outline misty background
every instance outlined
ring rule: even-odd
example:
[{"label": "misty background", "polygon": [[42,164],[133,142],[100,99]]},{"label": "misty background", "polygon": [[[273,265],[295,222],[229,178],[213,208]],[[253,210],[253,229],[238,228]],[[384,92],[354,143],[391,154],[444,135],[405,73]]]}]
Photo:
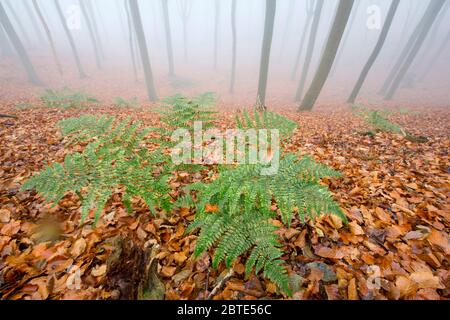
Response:
[{"label": "misty background", "polygon": [[[88,23],[78,0],[58,0],[68,27],[78,50],[80,60],[87,77],[80,79],[67,36],[57,12],[54,0],[36,0],[53,38],[57,55],[61,63],[61,75],[53,58],[50,44],[31,0],[0,0],[32,63],[43,84],[39,86],[30,84],[16,52],[11,47],[10,41],[2,27],[0,41],[0,100],[6,102],[12,100],[33,98],[46,88],[61,88],[65,86],[94,94],[106,102],[113,97],[120,96],[129,99],[136,97],[142,102],[147,102],[144,76],[135,33],[130,23],[125,0],[82,0],[88,13],[91,27],[96,29],[97,53],[93,42]],[[163,0],[138,0],[157,96],[161,98],[179,92],[190,95],[206,91],[214,91],[223,105],[249,107],[254,104],[258,85],[258,76],[264,30],[265,0],[235,0],[236,60],[234,92],[230,93],[230,83],[232,63],[232,0],[167,0],[173,58],[173,75],[170,74]],[[447,106],[450,99],[450,50],[449,45],[450,17],[448,0],[444,5],[394,97],[386,102],[378,92],[430,2],[436,0],[401,0],[385,42],[362,88],[357,101],[369,104],[438,107]],[[331,71],[316,104],[323,106],[332,106],[344,104],[376,43],[391,3],[389,0],[355,0],[352,10]],[[305,23],[308,19],[308,8],[315,2],[304,0],[277,0],[268,77],[266,104],[270,107],[294,107],[298,105],[294,100],[302,70],[311,26],[308,27],[297,69],[295,67]],[[321,57],[338,6],[339,0],[325,0],[319,24],[310,67],[306,80],[306,87],[311,82]],[[133,70],[133,59],[136,65],[137,80]]]}]

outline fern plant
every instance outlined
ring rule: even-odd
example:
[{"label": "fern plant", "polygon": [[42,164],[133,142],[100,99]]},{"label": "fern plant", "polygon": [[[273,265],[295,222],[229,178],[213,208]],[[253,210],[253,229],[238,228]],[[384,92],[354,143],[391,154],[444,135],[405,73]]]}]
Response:
[{"label": "fern plant", "polygon": [[58,203],[67,192],[73,192],[79,196],[81,203],[81,222],[85,221],[91,209],[95,209],[94,214],[94,224],[97,222],[108,200],[116,190],[123,189],[122,198],[124,206],[131,212],[131,199],[137,197],[144,200],[152,213],[156,214],[155,207],[160,207],[169,212],[171,205],[169,194],[170,189],[166,183],[168,176],[154,171],[154,167],[165,160],[156,155],[151,155],[143,145],[148,129],[141,129],[141,124],[130,120],[116,121],[111,117],[104,117],[82,116],[84,117],[63,120],[59,123],[63,133],[68,138],[69,144],[84,141],[89,142],[83,152],[68,154],[62,164],[58,163],[49,166],[39,173],[33,176],[23,185],[23,189],[34,189],[50,202]]},{"label": "fern plant", "polygon": [[[270,176],[260,175],[263,164],[255,165],[240,165],[233,169],[224,168],[217,179],[209,184],[198,183],[191,185],[189,189],[197,191],[197,211],[194,222],[189,226],[188,231],[201,228],[195,251],[196,256],[214,246],[216,247],[213,263],[214,268],[224,259],[227,267],[239,256],[250,250],[250,254],[246,263],[246,270],[247,276],[255,266],[256,273],[263,269],[263,275],[273,281],[286,293],[290,293],[288,277],[281,258],[283,252],[280,247],[280,241],[274,232],[277,228],[270,223],[270,219],[277,218],[277,213],[270,210],[272,201],[276,201],[284,224],[290,225],[295,212],[303,221],[307,216],[311,217],[324,213],[335,214],[345,221],[346,217],[333,199],[327,188],[319,184],[320,178],[332,176],[340,176],[338,172],[316,162],[311,158],[307,156],[298,161],[296,154],[287,154],[280,162],[278,174]],[[208,205],[218,205],[218,213],[209,213],[207,209]]]},{"label": "fern plant", "polygon": [[120,108],[136,108],[138,105],[138,100],[135,96],[133,99],[127,100],[121,97],[114,97],[113,100],[113,105]]},{"label": "fern plant", "polygon": [[371,110],[364,106],[360,105],[353,105],[352,110],[355,114],[364,120],[369,127],[372,134],[375,132],[388,132],[395,133],[404,134],[403,129],[399,125],[394,123],[387,119],[389,112],[385,111],[375,110]]},{"label": "fern plant", "polygon": [[239,129],[278,129],[282,137],[288,137],[292,135],[293,131],[297,128],[297,124],[293,121],[285,117],[273,112],[265,111],[260,112],[255,108],[252,117],[247,110],[244,110],[242,115],[236,115],[236,124]]},{"label": "fern plant", "polygon": [[79,108],[86,107],[93,104],[97,104],[99,101],[94,97],[88,94],[81,92],[74,91],[66,87],[60,90],[56,90],[48,89],[40,96],[41,101],[43,101],[47,107],[54,108],[61,108],[65,109],[70,108]]}]

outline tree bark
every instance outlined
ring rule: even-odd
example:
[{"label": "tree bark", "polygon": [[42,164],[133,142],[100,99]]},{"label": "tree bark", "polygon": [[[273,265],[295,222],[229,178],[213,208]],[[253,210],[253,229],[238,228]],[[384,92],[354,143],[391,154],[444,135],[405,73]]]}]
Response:
[{"label": "tree bark", "polygon": [[[16,12],[9,2],[10,1],[4,1],[5,4],[7,9],[10,13],[13,18],[17,24],[19,30],[23,37],[25,44],[30,45],[31,45],[31,42],[27,32],[26,31],[23,25],[20,21],[19,17],[18,17]],[[10,19],[11,24],[12,26],[12,23]]]},{"label": "tree bark", "polygon": [[316,6],[314,12],[314,18],[312,23],[311,30],[304,62],[300,80],[297,89],[295,97],[296,102],[300,101],[302,97],[304,88],[310,65],[315,44],[316,38],[317,33],[320,21],[322,9],[324,4],[324,0],[316,0]]},{"label": "tree bark", "polygon": [[95,57],[96,64],[98,69],[102,69],[101,61],[100,56],[99,49],[94,32],[92,24],[88,12],[86,8],[85,3],[83,0],[79,0],[81,10],[85,19],[88,29],[91,41],[93,46]]},{"label": "tree bark", "polygon": [[383,27],[376,45],[374,48],[372,53],[368,59],[356,83],[354,88],[351,93],[347,101],[349,103],[354,103],[355,100],[370,70],[377,58],[385,42],[388,33],[392,24],[394,17],[399,5],[400,0],[392,0],[392,2],[384,23]]},{"label": "tree bark", "polygon": [[0,47],[2,51],[2,56],[10,56],[13,54],[13,50],[11,46],[10,42],[1,24],[0,25]]},{"label": "tree bark", "polygon": [[231,69],[230,86],[229,91],[232,95],[234,92],[235,79],[236,57],[236,5],[236,0],[232,0],[231,9],[231,18],[232,40],[232,64]]},{"label": "tree bark", "polygon": [[131,17],[128,4],[126,1],[124,4],[126,12],[128,25],[129,33],[129,41],[130,53],[132,62],[133,72],[135,79],[136,83],[138,80],[138,76],[136,59],[135,54],[133,39],[133,34],[134,34]]},{"label": "tree bark", "polygon": [[214,36],[214,69],[217,70],[217,65],[218,65],[217,61],[218,57],[218,39],[219,29],[220,9],[220,4],[219,0],[215,0],[215,17]]},{"label": "tree bark", "polygon": [[9,38],[18,55],[23,66],[28,76],[30,82],[36,85],[42,85],[42,82],[36,73],[32,64],[25,49],[5,11],[1,2],[0,5],[0,22]]},{"label": "tree bark", "polygon": [[47,38],[50,44],[53,57],[59,73],[60,73],[61,76],[63,73],[60,61],[57,54],[52,35],[43,15],[36,0],[32,0],[35,11],[38,17],[47,36]]},{"label": "tree bark", "polygon": [[174,65],[173,51],[172,44],[171,29],[169,15],[168,4],[168,0],[160,0],[162,1],[163,13],[165,29],[166,39],[166,43],[168,59],[169,69],[169,75],[171,76],[175,76]]},{"label": "tree bark", "polygon": [[148,97],[150,101],[156,101],[157,99],[156,91],[154,85],[152,70],[150,61],[144,32],[138,3],[137,0],[129,0],[130,10],[137,38],[137,40],[140,52],[147,89]]},{"label": "tree bark", "polygon": [[307,17],[305,21],[298,49],[294,66],[291,73],[291,80],[295,80],[295,79],[299,65],[300,60],[303,50],[307,33],[308,32],[311,21],[314,15],[314,0],[307,0],[305,1]]},{"label": "tree bark", "polygon": [[69,42],[72,51],[77,67],[79,75],[80,78],[84,78],[87,76],[86,75],[81,64],[81,63],[75,43],[68,27],[67,28],[66,20],[64,16],[61,8],[59,4],[58,0],[54,0],[55,6],[62,25]]},{"label": "tree bark", "polygon": [[276,0],[266,0],[265,21],[263,41],[262,45],[261,54],[261,58],[259,74],[259,79],[258,90],[256,100],[256,108],[260,110],[265,110],[266,108],[265,102],[266,96],[266,91],[270,58],[271,49],[273,34],[274,24],[276,9]]},{"label": "tree bark", "polygon": [[388,89],[384,98],[386,100],[392,99],[405,75],[414,60],[431,28],[432,25],[443,6],[446,0],[434,0],[430,2],[430,3],[423,17],[423,23],[416,37],[414,44],[408,54],[398,72],[393,80],[391,85],[389,89]]},{"label": "tree bark", "polygon": [[328,76],[334,60],[345,29],[355,0],[340,0],[334,21],[320,63],[310,87],[305,96],[300,106],[299,110],[311,110],[313,107],[319,95]]}]

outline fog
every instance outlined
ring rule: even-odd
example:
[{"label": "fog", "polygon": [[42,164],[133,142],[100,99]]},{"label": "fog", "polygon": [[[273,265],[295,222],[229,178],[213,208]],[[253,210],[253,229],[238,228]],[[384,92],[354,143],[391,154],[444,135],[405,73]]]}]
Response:
[{"label": "fog", "polygon": [[[136,97],[142,102],[148,102],[142,62],[134,28],[130,26],[126,8],[128,0],[82,0],[89,16],[91,28],[98,31],[94,38],[97,43],[99,67],[96,62],[96,53],[89,26],[79,1],[58,0],[87,78],[80,79],[69,41],[57,12],[54,0],[36,0],[55,43],[55,51],[61,63],[62,75],[58,72],[49,41],[31,0],[0,0],[4,9],[27,53],[42,84],[38,86],[29,83],[26,72],[3,27],[1,28],[0,97],[2,101],[32,97],[47,88],[67,87],[84,90],[108,101],[117,95],[126,98]],[[188,95],[206,91],[214,91],[223,105],[249,107],[256,101],[264,28],[266,0],[236,0],[236,63],[234,93],[230,93],[232,54],[231,0],[167,0],[173,60],[174,75],[170,75],[163,2],[159,0],[138,0],[157,98],[180,92]],[[359,93],[357,101],[364,103],[435,107],[448,105],[450,90],[450,50],[449,45],[450,17],[448,1],[444,4],[394,96],[386,102],[379,91],[426,10],[429,0],[401,0],[384,44]],[[344,105],[379,37],[390,6],[391,0],[356,0],[354,4],[330,72],[316,104],[326,106]],[[311,28],[307,31],[295,76],[293,70],[302,35],[308,17],[307,4],[314,5],[314,1],[298,0],[277,0],[268,74],[266,105],[273,108],[295,107],[299,104],[294,99],[304,64]],[[321,59],[339,2],[338,0],[325,0],[319,24],[304,93],[310,85]],[[137,66],[137,80],[134,75],[132,52]]]}]

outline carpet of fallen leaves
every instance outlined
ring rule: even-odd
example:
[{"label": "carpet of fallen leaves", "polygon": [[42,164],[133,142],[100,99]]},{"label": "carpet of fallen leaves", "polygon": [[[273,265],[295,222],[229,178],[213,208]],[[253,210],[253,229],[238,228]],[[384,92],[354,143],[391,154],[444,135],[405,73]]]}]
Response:
[{"label": "carpet of fallen leaves", "polygon": [[[450,112],[443,110],[428,110],[392,117],[410,132],[428,137],[429,141],[421,144],[408,141],[399,135],[379,133],[372,137],[360,134],[364,129],[363,123],[349,112],[329,109],[307,113],[283,113],[300,124],[287,146],[288,150],[310,154],[320,161],[342,172],[344,177],[324,180],[350,221],[346,226],[337,218],[327,216],[304,222],[296,221],[288,228],[281,228],[280,232],[286,253],[285,257],[296,299],[450,299],[449,245],[450,211],[448,199],[450,187],[449,136]],[[194,261],[192,254],[197,238],[196,234],[183,235],[195,212],[187,209],[176,210],[167,216],[152,217],[142,202],[136,200],[134,215],[128,215],[121,204],[119,195],[113,196],[96,228],[89,224],[79,225],[79,204],[76,196],[69,194],[56,206],[49,205],[33,192],[20,192],[20,187],[28,177],[50,163],[62,161],[67,152],[55,124],[58,120],[91,112],[137,117],[148,126],[158,126],[158,117],[150,111],[121,109],[105,106],[90,110],[60,110],[36,107],[28,110],[12,111],[12,105],[6,104],[0,108],[0,113],[14,113],[18,119],[0,118],[0,299],[114,299],[127,297],[115,274],[111,282],[110,261],[115,249],[114,239],[125,239],[144,252],[149,247],[156,248],[157,276],[163,283],[165,299],[205,299],[228,271],[222,265],[217,271],[211,268],[212,250]],[[244,277],[244,260],[234,263],[232,275],[214,295],[212,299],[283,299],[288,298],[278,292],[274,284],[260,276]],[[194,175],[179,171],[170,182],[175,198],[184,184],[205,179],[206,171]],[[223,128],[233,126],[233,113],[222,113],[218,125]],[[133,268],[133,260],[123,261],[127,268]],[[122,281],[127,282],[125,271]]]}]

